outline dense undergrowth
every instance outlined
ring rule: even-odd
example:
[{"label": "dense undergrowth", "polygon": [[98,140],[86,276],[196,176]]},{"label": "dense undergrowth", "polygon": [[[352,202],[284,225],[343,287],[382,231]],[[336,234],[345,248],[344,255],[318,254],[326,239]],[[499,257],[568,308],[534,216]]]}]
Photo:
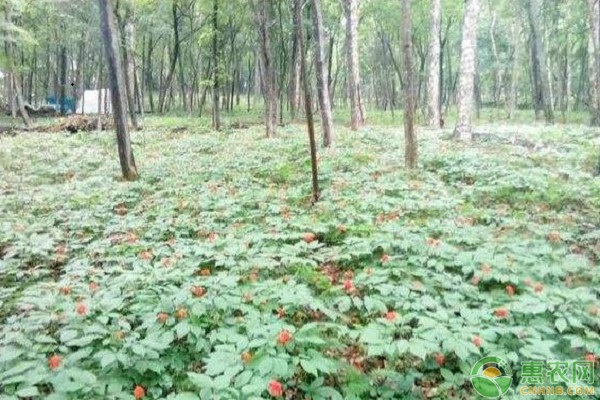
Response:
[{"label": "dense undergrowth", "polygon": [[472,364],[486,354],[502,355],[518,371],[521,360],[578,360],[600,353],[600,181],[591,175],[599,142],[593,132],[581,127],[481,126],[477,131],[494,133],[470,146],[445,140],[443,132],[420,131],[420,170],[409,176],[403,168],[401,130],[369,127],[356,134],[339,128],[340,143],[334,151],[320,151],[322,202],[310,206],[310,168],[305,135],[301,126],[281,127],[278,139],[264,140],[260,125],[217,133],[176,120],[153,119],[145,132],[133,134],[141,180],[133,183],[121,182],[112,134],[25,134],[0,141],[0,399],[35,398],[60,399],[223,399],[258,399],[280,394],[295,399],[474,398],[468,377]]}]

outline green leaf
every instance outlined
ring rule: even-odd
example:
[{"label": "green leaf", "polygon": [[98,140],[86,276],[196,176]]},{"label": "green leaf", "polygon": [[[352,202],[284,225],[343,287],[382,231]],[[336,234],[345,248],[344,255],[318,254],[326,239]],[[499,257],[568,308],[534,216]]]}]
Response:
[{"label": "green leaf", "polygon": [[12,347],[5,347],[0,350],[0,363],[4,363],[15,359],[22,355],[24,351],[11,346]]},{"label": "green leaf", "polygon": [[190,381],[193,385],[200,389],[212,388],[213,384],[213,380],[208,376],[207,375],[190,372],[187,373],[187,374]]},{"label": "green leaf", "polygon": [[318,376],[318,372],[317,368],[315,364],[309,360],[300,360],[300,364],[303,369],[308,373],[315,376],[316,377]]},{"label": "green leaf", "polygon": [[39,395],[38,387],[34,386],[30,386],[22,389],[19,389],[15,394],[19,397],[34,397]]},{"label": "green leaf", "polygon": [[567,321],[563,318],[559,318],[555,321],[555,325],[557,329],[560,333],[564,332],[564,331],[567,327]]}]

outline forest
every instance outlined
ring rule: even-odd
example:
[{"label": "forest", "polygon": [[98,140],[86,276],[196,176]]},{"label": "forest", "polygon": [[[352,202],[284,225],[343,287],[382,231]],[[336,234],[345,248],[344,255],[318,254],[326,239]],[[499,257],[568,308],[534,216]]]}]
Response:
[{"label": "forest", "polygon": [[0,0],[0,400],[123,399],[214,400],[303,399],[598,399],[600,389],[600,0]]}]

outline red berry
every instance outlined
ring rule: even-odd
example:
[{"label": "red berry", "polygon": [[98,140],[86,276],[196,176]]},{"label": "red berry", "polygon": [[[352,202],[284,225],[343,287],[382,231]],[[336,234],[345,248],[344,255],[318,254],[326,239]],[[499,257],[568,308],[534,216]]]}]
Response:
[{"label": "red berry", "polygon": [[284,345],[286,344],[293,339],[293,335],[288,331],[287,330],[283,330],[279,332],[277,340],[279,344]]},{"label": "red berry", "polygon": [[50,369],[54,370],[58,368],[61,364],[62,362],[62,358],[58,355],[54,354],[56,355],[52,355],[48,360],[48,364]]},{"label": "red berry", "polygon": [[76,311],[78,315],[84,316],[87,314],[88,310],[86,304],[82,303],[78,303],[76,306]]},{"label": "red berry", "polygon": [[281,397],[283,394],[283,387],[281,383],[276,380],[273,380],[269,382],[268,387],[268,391],[271,396],[276,397]]},{"label": "red berry", "polygon": [[507,294],[511,297],[514,296],[515,292],[515,287],[512,285],[507,285],[505,289]]},{"label": "red berry", "polygon": [[439,367],[440,367],[444,366],[445,362],[445,355],[441,353],[437,353],[435,357],[435,361]]},{"label": "red berry", "polygon": [[494,313],[497,318],[502,319],[508,318],[509,314],[509,310],[505,308],[497,308]]},{"label": "red berry", "polygon": [[145,398],[145,389],[141,386],[137,385],[134,389],[133,393],[136,400],[137,399],[142,399],[144,396]]},{"label": "red berry", "polygon": [[347,293],[354,291],[354,287],[353,280],[349,279],[345,280],[343,288]]}]

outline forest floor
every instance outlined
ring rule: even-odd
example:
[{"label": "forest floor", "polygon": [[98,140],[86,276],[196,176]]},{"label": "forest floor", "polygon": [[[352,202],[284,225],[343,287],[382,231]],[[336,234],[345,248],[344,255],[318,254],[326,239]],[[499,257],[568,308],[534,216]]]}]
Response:
[{"label": "forest floor", "polygon": [[[548,360],[595,360],[600,351],[600,179],[592,176],[600,143],[596,132],[582,126],[480,125],[475,131],[485,133],[470,145],[444,139],[451,133],[419,129],[420,168],[410,176],[404,169],[402,128],[368,127],[355,134],[339,126],[337,149],[319,152],[322,201],[310,205],[310,165],[304,126],[281,126],[277,139],[265,139],[259,124],[217,133],[182,118],[149,118],[145,131],[132,134],[140,179],[134,183],[121,182],[113,133],[26,133],[0,140],[0,399],[130,399],[144,391],[147,399],[259,399],[277,395],[279,382],[287,399],[475,398],[469,378],[473,364],[483,356],[496,355],[508,361],[516,375],[511,392],[518,393],[522,362]],[[600,391],[598,370],[594,384],[576,383]]]}]

